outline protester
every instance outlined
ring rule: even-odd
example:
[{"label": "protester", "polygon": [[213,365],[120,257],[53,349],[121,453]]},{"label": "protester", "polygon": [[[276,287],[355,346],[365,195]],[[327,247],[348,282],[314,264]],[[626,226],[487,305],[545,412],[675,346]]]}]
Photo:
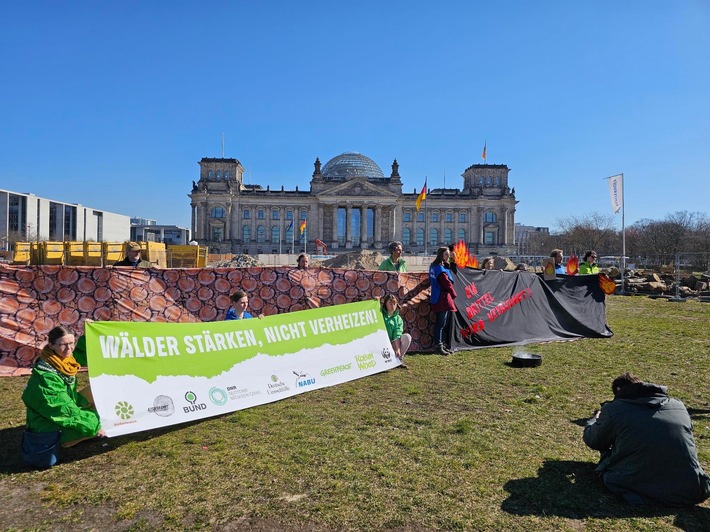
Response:
[{"label": "protester", "polygon": [[[226,315],[225,320],[232,320],[249,319],[254,317],[247,311],[249,300],[248,296],[245,291],[238,290],[231,295],[230,299],[234,304],[234,306],[229,308]],[[264,314],[259,314],[257,318],[263,318]]]},{"label": "protester", "polygon": [[395,271],[401,273],[407,272],[407,266],[405,260],[401,258],[403,247],[402,242],[394,241],[389,244],[388,249],[391,256],[384,260],[379,266],[378,270],[383,271]]},{"label": "protester", "polygon": [[297,261],[297,269],[302,270],[307,270],[309,266],[309,257],[304,253],[303,253],[298,256]]},{"label": "protester", "polygon": [[445,344],[445,332],[449,317],[451,313],[456,310],[454,300],[457,295],[453,285],[453,277],[449,269],[443,265],[449,262],[450,253],[447,247],[438,247],[436,258],[431,264],[429,270],[429,278],[431,286],[430,306],[436,317],[434,329],[434,341],[437,346],[439,353],[445,356],[454,352]]},{"label": "protester", "polygon": [[515,271],[528,271],[527,268],[527,264],[525,263],[520,263],[516,265]]},{"label": "protester", "polygon": [[494,261],[493,257],[486,257],[483,261],[481,265],[481,268],[485,270],[490,270],[494,269]]},{"label": "protester", "polygon": [[59,326],[49,331],[47,344],[43,349],[32,370],[32,374],[22,395],[22,399],[27,408],[27,424],[22,445],[23,458],[28,464],[39,468],[50,467],[55,464],[59,457],[59,443],[63,447],[70,447],[86,439],[105,436],[97,413],[93,406],[93,398],[89,389],[78,392],[76,376],[80,366],[73,356],[75,337],[67,328]]},{"label": "protester", "polygon": [[553,249],[551,252],[550,257],[554,259],[555,274],[566,274],[566,269],[563,263],[563,251],[560,249]]},{"label": "protester", "polygon": [[411,335],[403,332],[404,323],[402,318],[399,313],[399,306],[397,298],[394,294],[388,294],[381,300],[381,310],[389,338],[396,357],[400,360],[402,368],[406,369],[409,367],[403,362],[403,358],[410,346],[412,340]]},{"label": "protester", "polygon": [[608,489],[633,504],[659,504],[669,506],[690,506],[701,503],[710,496],[710,479],[700,466],[692,433],[691,419],[682,401],[669,397],[667,387],[644,382],[627,371],[612,382],[613,400],[602,404],[601,410],[596,412],[585,428],[583,438],[586,445],[601,452],[601,458],[596,470]]},{"label": "protester", "polygon": [[455,247],[452,243],[448,247],[450,254],[448,265],[446,265],[451,271],[455,273],[457,270],[456,258],[456,254],[454,248]]},{"label": "protester", "polygon": [[127,253],[123,260],[116,262],[113,266],[126,266],[136,268],[151,268],[152,264],[149,261],[141,259],[142,248],[137,242],[129,242],[127,246]]},{"label": "protester", "polygon": [[596,262],[597,258],[597,254],[596,251],[590,250],[585,253],[583,261],[579,267],[579,275],[598,274],[600,270]]}]

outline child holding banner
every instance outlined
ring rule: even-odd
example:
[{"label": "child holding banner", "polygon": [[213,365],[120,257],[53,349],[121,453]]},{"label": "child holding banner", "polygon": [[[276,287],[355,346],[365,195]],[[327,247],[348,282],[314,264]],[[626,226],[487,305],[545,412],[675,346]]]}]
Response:
[{"label": "child holding banner", "polygon": [[[245,291],[238,290],[231,295],[230,298],[235,305],[229,308],[226,315],[225,320],[236,320],[254,318],[247,310],[249,301],[248,296]],[[263,318],[263,314],[259,314],[258,318]]]},{"label": "child holding banner", "polygon": [[403,357],[408,350],[412,340],[411,335],[403,332],[403,320],[399,313],[399,306],[397,298],[394,294],[388,294],[381,300],[381,310],[390,341],[396,356],[402,363],[400,367],[408,370],[408,366],[403,361]]}]

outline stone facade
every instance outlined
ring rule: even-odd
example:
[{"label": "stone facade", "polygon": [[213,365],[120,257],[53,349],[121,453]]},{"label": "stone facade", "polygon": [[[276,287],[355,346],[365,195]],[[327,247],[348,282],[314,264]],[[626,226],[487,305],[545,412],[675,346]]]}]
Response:
[{"label": "stone facade", "polygon": [[[315,239],[319,239],[327,245],[329,254],[360,249],[385,250],[391,240],[404,242],[405,253],[434,253],[437,247],[463,240],[475,255],[495,254],[506,255],[514,252],[514,219],[516,199],[508,184],[509,168],[505,165],[472,165],[463,172],[463,188],[429,189],[418,213],[415,206],[419,191],[403,192],[398,162],[392,162],[390,177],[385,177],[377,164],[366,156],[355,153],[343,153],[324,165],[316,158],[309,191],[264,188],[243,182],[244,167],[235,158],[203,158],[200,162],[200,178],[193,186],[190,194],[192,213],[192,233],[198,242],[209,247],[211,253],[264,253],[315,252]],[[306,226],[301,234],[303,219]]]}]

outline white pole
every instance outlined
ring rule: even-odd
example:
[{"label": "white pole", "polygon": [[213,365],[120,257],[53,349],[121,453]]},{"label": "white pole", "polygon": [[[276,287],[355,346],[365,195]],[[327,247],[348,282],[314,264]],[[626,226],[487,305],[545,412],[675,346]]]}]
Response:
[{"label": "white pole", "polygon": [[625,294],[625,284],[624,279],[626,264],[626,257],[625,234],[625,209],[624,202],[625,204],[624,181],[624,174],[622,173],[621,183],[622,195],[622,241],[621,280],[622,287],[621,294]]}]

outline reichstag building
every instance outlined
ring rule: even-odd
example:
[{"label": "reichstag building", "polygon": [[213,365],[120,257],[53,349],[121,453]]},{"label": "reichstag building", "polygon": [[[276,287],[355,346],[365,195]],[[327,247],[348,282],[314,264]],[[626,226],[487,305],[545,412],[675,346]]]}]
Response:
[{"label": "reichstag building", "polygon": [[199,162],[200,175],[190,194],[192,213],[192,236],[203,246],[209,246],[211,253],[299,253],[306,249],[308,253],[316,253],[316,238],[326,244],[329,254],[362,249],[386,250],[389,241],[398,240],[404,242],[405,254],[434,253],[437,247],[463,240],[474,254],[481,256],[491,254],[506,255],[515,252],[514,235],[515,194],[508,184],[509,167],[496,164],[475,164],[464,170],[462,188],[430,189],[418,213],[415,205],[420,189],[403,193],[398,162],[394,160],[388,178],[372,159],[359,153],[343,153],[332,158],[324,166],[316,157],[309,190],[272,189],[256,184],[245,184],[243,180],[244,168],[236,158],[204,158]]}]

